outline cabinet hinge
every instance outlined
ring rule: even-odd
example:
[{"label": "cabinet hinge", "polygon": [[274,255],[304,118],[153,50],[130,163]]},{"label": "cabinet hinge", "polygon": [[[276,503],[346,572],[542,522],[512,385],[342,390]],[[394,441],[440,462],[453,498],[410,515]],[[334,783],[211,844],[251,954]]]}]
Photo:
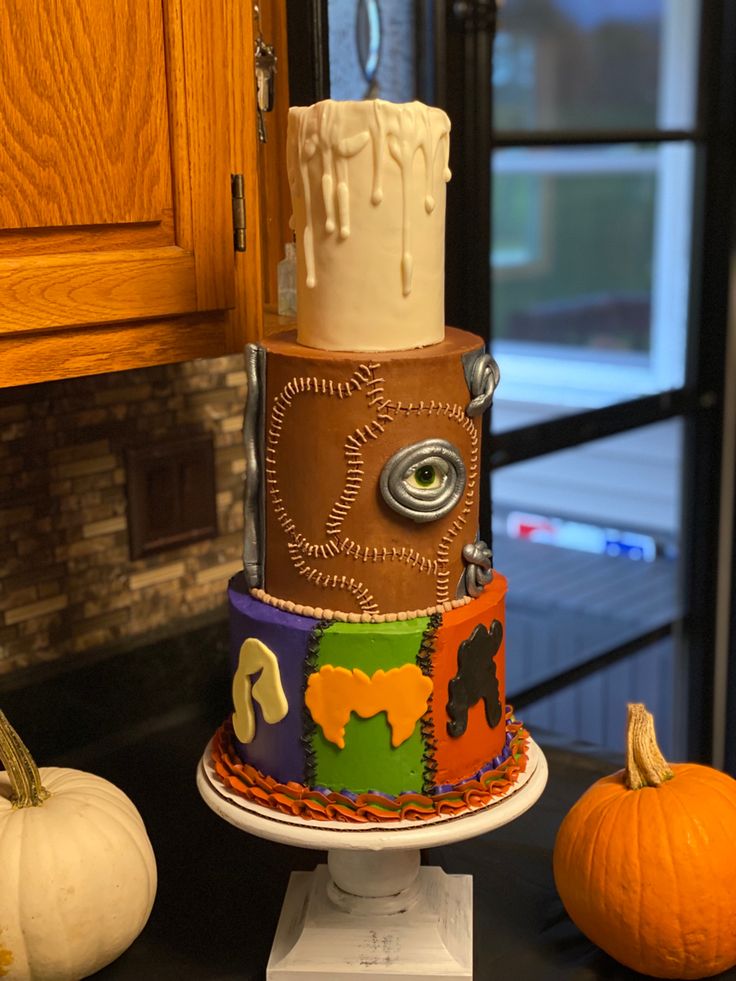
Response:
[{"label": "cabinet hinge", "polygon": [[231,174],[231,188],[234,246],[235,252],[246,252],[246,218],[244,188],[244,178],[242,174]]}]

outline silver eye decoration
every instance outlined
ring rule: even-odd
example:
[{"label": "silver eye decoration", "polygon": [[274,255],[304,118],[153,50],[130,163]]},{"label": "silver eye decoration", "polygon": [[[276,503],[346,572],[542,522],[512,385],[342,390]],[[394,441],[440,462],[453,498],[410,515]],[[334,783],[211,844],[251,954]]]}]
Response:
[{"label": "silver eye decoration", "polygon": [[473,398],[466,408],[466,415],[472,418],[481,415],[492,403],[494,392],[500,381],[500,370],[494,359],[486,351],[482,350],[463,356],[463,365],[467,384]]},{"label": "silver eye decoration", "polygon": [[466,484],[466,470],[459,450],[445,439],[427,439],[399,450],[386,463],[381,472],[379,483],[381,495],[388,506],[401,515],[419,523],[434,521],[448,514],[460,500]]}]

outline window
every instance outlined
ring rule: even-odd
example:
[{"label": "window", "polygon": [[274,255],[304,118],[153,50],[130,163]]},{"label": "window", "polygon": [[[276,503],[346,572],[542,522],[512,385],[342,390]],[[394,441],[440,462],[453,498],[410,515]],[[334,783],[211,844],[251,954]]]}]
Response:
[{"label": "window", "polygon": [[683,385],[690,263],[694,159],[692,136],[697,71],[698,3],[693,0],[650,0],[640,3],[592,4],[577,0],[509,0],[500,10],[494,53],[493,86],[495,135],[499,148],[493,157],[493,234],[492,245],[494,349],[505,370],[501,398],[549,404],[551,416],[565,406],[596,406]]},{"label": "window", "polygon": [[[434,91],[452,118],[456,139],[448,227],[448,320],[475,331],[484,324],[502,375],[485,448],[492,490],[482,532],[493,537],[494,565],[509,574],[509,695],[533,725],[614,750],[624,702],[642,698],[661,715],[670,751],[706,760],[717,741],[712,721],[725,704],[721,691],[712,694],[720,453],[728,246],[720,212],[733,197],[728,141],[718,137],[735,123],[719,72],[730,76],[735,22],[726,27],[728,5],[681,0],[624,0],[610,5],[568,0],[505,0],[494,19],[483,5],[424,4],[426,36],[435,38]],[[475,215],[486,200],[491,221],[486,231]],[[489,283],[477,272],[487,262]]]}]

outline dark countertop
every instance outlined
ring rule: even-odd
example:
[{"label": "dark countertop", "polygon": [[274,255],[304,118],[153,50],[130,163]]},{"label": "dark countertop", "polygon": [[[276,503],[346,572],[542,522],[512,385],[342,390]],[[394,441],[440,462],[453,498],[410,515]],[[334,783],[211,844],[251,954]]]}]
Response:
[{"label": "dark countertop", "polygon": [[[248,835],[220,819],[203,801],[196,788],[196,769],[209,740],[229,709],[226,620],[220,619],[111,657],[85,660],[65,674],[42,668],[18,679],[0,680],[0,705],[40,764],[70,766],[106,777],[128,794],[143,816],[158,862],[158,892],[149,923],[128,951],[94,978],[106,981],[262,981],[291,870],[310,870],[325,860],[324,853],[280,845]],[[519,819],[484,836],[423,852],[423,862],[440,866],[448,873],[473,874],[474,910],[474,975],[477,981],[507,977],[517,981],[621,981],[643,977],[620,966],[583,937],[566,915],[554,887],[551,858],[556,831],[569,808],[594,781],[621,765],[556,744],[545,733],[533,732],[548,760],[549,780],[541,799]],[[736,981],[735,969],[718,977]]]},{"label": "dark countertop", "polygon": [[[282,846],[241,832],[216,816],[202,800],[196,788],[194,771],[213,732],[212,720],[191,714],[177,719],[174,715],[159,725],[143,726],[127,740],[118,737],[116,746],[99,745],[62,762],[95,772],[113,781],[132,797],[144,818],[157,857],[159,873],[158,895],[149,922],[138,940],[114,963],[94,976],[103,981],[262,981],[290,871],[310,870],[325,859],[324,853]],[[641,976],[618,965],[584,938],[567,917],[554,889],[550,857],[558,824],[571,805],[592,782],[613,769],[610,763],[549,745],[538,737],[549,763],[549,781],[540,801],[516,821],[481,837],[422,853],[424,863],[440,865],[447,872],[474,875],[474,977],[481,980],[509,976],[518,981],[588,981],[592,979],[633,979]],[[736,970],[720,977],[736,979]]]}]

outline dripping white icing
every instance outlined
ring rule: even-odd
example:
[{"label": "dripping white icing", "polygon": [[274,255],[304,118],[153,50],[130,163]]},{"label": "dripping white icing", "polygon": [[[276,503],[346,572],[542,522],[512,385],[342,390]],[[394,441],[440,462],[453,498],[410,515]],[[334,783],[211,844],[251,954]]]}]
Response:
[{"label": "dripping white icing", "polygon": [[412,245],[411,203],[417,190],[414,186],[414,157],[421,151],[424,163],[425,179],[422,191],[426,214],[431,214],[435,207],[434,188],[438,180],[449,181],[449,120],[443,112],[416,102],[397,105],[380,100],[363,103],[344,103],[327,100],[310,107],[291,109],[291,113],[298,114],[296,145],[289,144],[289,177],[292,195],[304,196],[305,217],[302,239],[307,288],[313,289],[317,284],[314,245],[314,206],[309,176],[310,161],[317,155],[320,163],[321,175],[320,184],[325,214],[325,232],[345,241],[351,234],[350,210],[351,202],[349,160],[365,150],[369,143],[373,162],[370,200],[376,207],[384,201],[383,180],[386,166],[398,165],[401,179],[401,227],[400,270],[403,296],[408,296],[413,288],[414,256]]}]

